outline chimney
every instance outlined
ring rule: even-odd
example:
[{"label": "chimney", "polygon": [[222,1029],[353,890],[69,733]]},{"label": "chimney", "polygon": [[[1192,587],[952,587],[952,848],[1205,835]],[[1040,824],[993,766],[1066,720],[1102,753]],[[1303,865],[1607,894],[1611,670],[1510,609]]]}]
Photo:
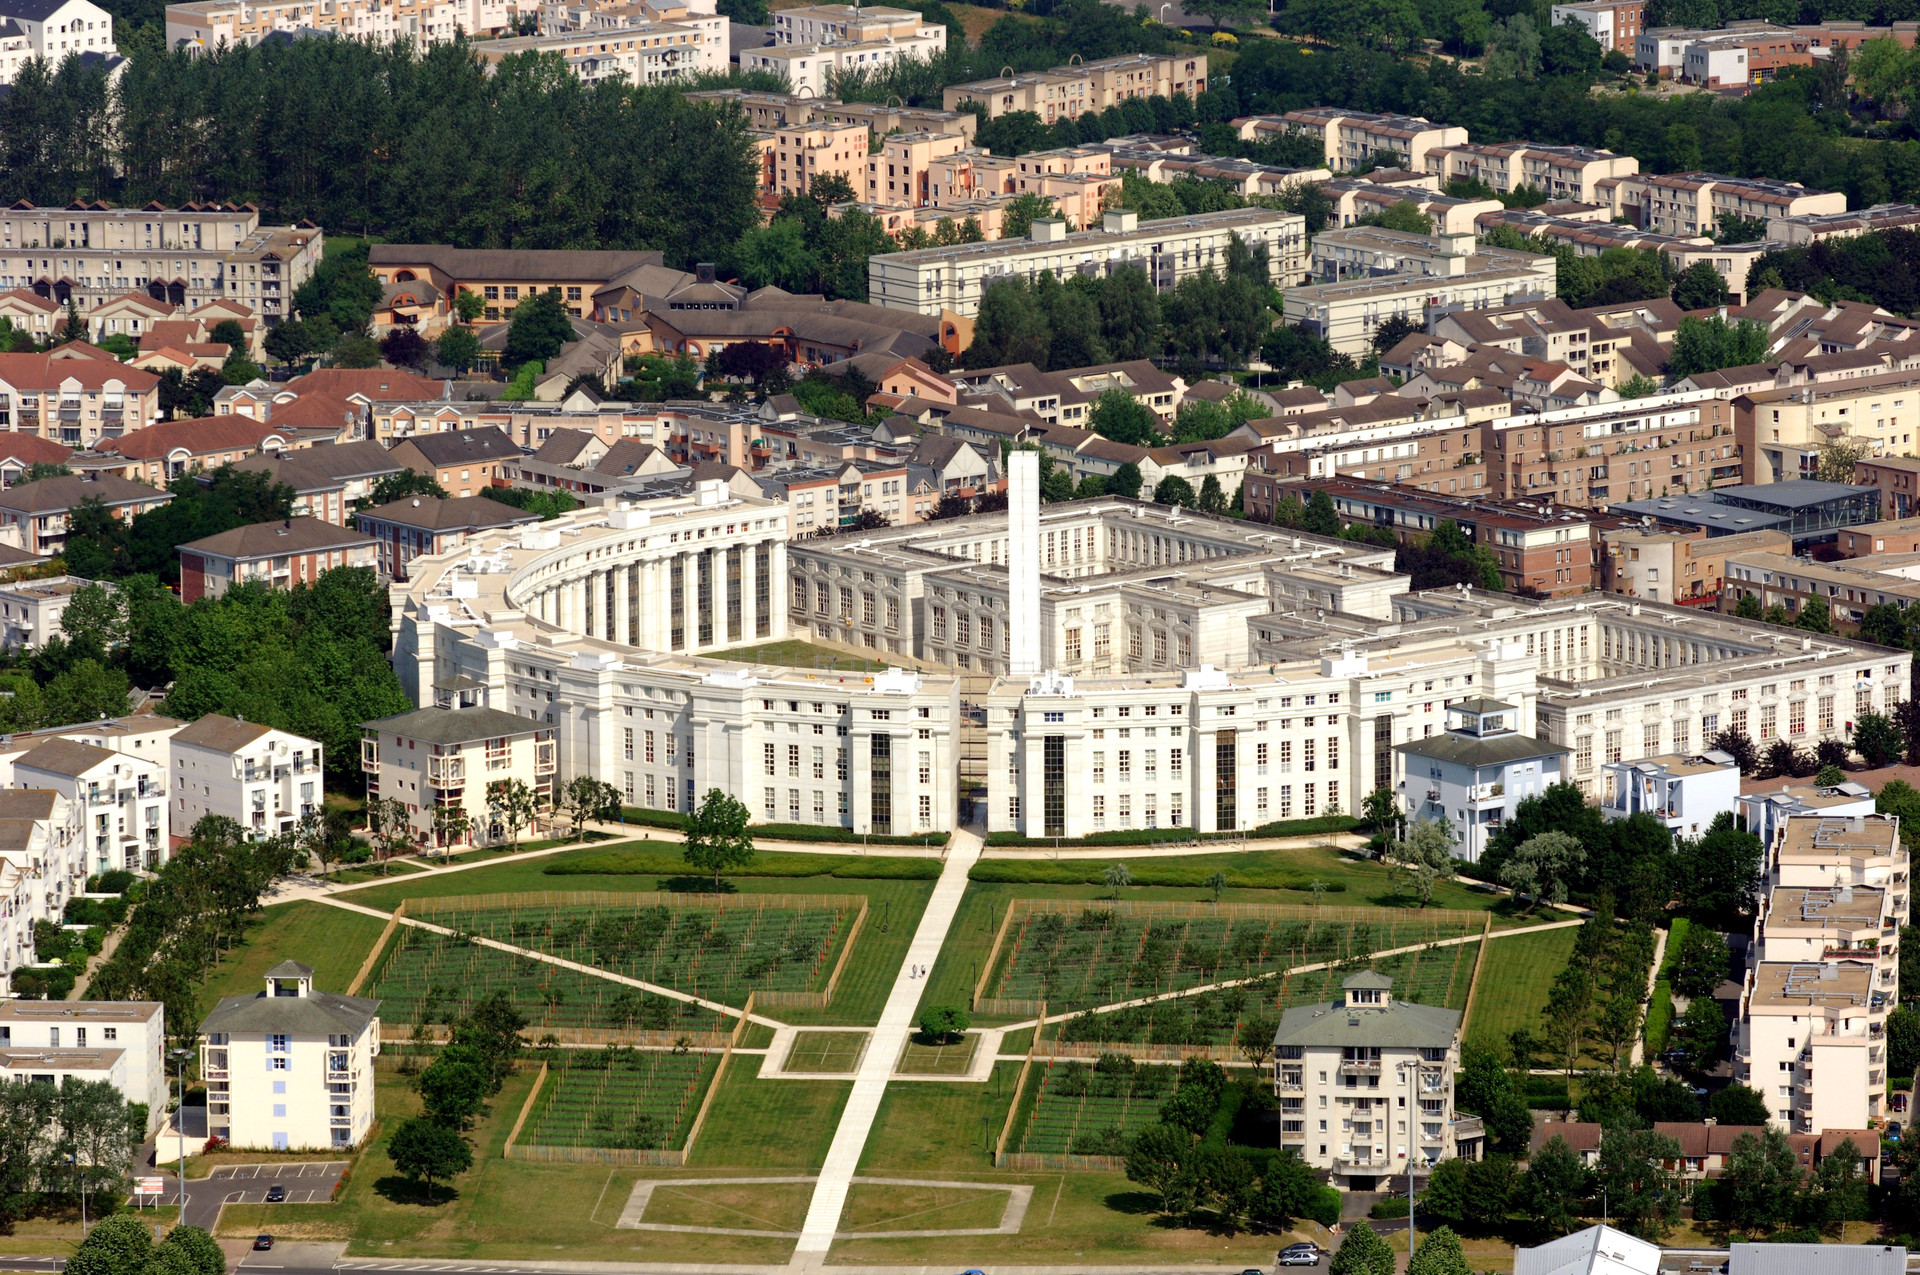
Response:
[{"label": "chimney", "polygon": [[1103,219],[1103,230],[1110,234],[1127,234],[1137,230],[1138,216],[1136,211],[1124,209],[1113,209],[1105,212]]},{"label": "chimney", "polygon": [[1067,233],[1065,220],[1060,218],[1035,218],[1031,224],[1029,234],[1030,240],[1037,243],[1052,243],[1063,242]]},{"label": "chimney", "polygon": [[712,284],[715,280],[715,265],[711,263],[697,263],[695,273],[697,282],[703,284]]}]

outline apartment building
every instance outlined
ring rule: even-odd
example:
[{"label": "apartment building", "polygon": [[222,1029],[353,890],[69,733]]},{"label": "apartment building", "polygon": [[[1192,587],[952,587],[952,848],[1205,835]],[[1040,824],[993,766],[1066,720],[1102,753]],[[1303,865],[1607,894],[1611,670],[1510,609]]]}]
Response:
[{"label": "apartment building", "polygon": [[1765,879],[1742,987],[1733,1061],[1736,1077],[1766,1097],[1774,1125],[1796,1135],[1871,1127],[1887,1114],[1886,1015],[1897,1002],[1900,928],[1908,916],[1908,854],[1899,837],[1898,818],[1877,815],[1788,817],[1768,848]]},{"label": "apartment building", "polygon": [[527,54],[556,55],[585,83],[612,81],[643,86],[679,80],[701,74],[724,74],[730,65],[724,16],[690,14],[671,22],[634,15],[618,26],[597,26],[583,30],[521,36],[507,36],[475,43],[472,47],[485,66],[497,67],[504,58]]},{"label": "apartment building", "polygon": [[1370,166],[1378,153],[1392,153],[1400,167],[1416,173],[1428,172],[1427,155],[1432,148],[1465,146],[1469,141],[1468,130],[1460,126],[1438,125],[1424,118],[1345,111],[1330,107],[1316,107],[1276,115],[1242,117],[1232,122],[1242,140],[1259,140],[1262,136],[1276,134],[1313,137],[1322,143],[1326,167],[1335,173]]},{"label": "apartment building", "polygon": [[1710,828],[1718,815],[1734,808],[1739,798],[1741,775],[1733,757],[1726,752],[1710,749],[1698,755],[1668,755],[1631,762],[1609,762],[1605,767],[1609,797],[1601,809],[1609,819],[1626,819],[1643,813],[1664,823],[1676,836],[1697,837]]},{"label": "apartment building", "polygon": [[[1834,545],[1842,559],[1857,559],[1881,555],[1899,555],[1920,553],[1920,517],[1904,517],[1869,523],[1841,529]],[[1883,490],[1882,509],[1887,509],[1886,496]]]},{"label": "apartment building", "polygon": [[0,4],[0,87],[13,84],[24,64],[37,58],[56,68],[70,55],[100,59],[113,64],[120,63],[112,33],[113,15],[89,0],[7,0]]},{"label": "apartment building", "polygon": [[1453,1076],[1458,1066],[1461,1013],[1395,998],[1392,978],[1367,969],[1344,977],[1336,1000],[1286,1009],[1274,1037],[1275,1096],[1279,1105],[1281,1148],[1291,1149],[1343,1189],[1372,1191],[1391,1176],[1453,1156]]},{"label": "apartment building", "polygon": [[1762,178],[1744,178],[1708,173],[1641,175],[1621,185],[1620,195],[1623,205],[1637,204],[1642,228],[1673,236],[1710,236],[1717,232],[1719,217],[1728,216],[1769,222],[1776,217],[1845,212],[1845,192],[1810,191],[1799,183]]},{"label": "apartment building", "polygon": [[[463,290],[476,293],[485,301],[484,320],[494,322],[507,318],[520,299],[557,290],[570,315],[612,323],[632,316],[609,313],[627,304],[629,296],[647,295],[665,297],[694,278],[686,272],[665,269],[659,251],[463,249],[444,245],[376,244],[369,248],[371,273],[384,285],[428,283],[443,300]],[[381,379],[396,378],[433,385],[436,397],[442,385],[405,372],[387,371]],[[428,397],[416,390],[411,397]],[[445,301],[437,309],[444,316]]]},{"label": "apartment building", "polygon": [[1835,785],[1802,784],[1796,785],[1783,781],[1779,788],[1762,790],[1741,795],[1736,807],[1743,826],[1760,838],[1763,846],[1772,846],[1788,819],[1805,816],[1838,817],[1872,815],[1876,813],[1874,793],[1864,785],[1851,781]]},{"label": "apartment building", "polygon": [[207,814],[220,815],[235,820],[255,839],[294,832],[299,820],[320,810],[324,798],[321,744],[286,731],[218,714],[208,714],[175,733],[170,742],[175,828],[188,829]]},{"label": "apartment building", "polygon": [[106,357],[60,357],[50,354],[0,353],[0,429],[32,434],[77,450],[152,424],[159,420],[159,377]]},{"label": "apartment building", "polygon": [[1743,20],[1730,23],[1724,28],[1694,29],[1675,27],[1642,28],[1631,48],[1634,69],[1643,73],[1658,72],[1663,79],[1682,75],[1688,49],[1697,41],[1733,33],[1765,37],[1777,40],[1792,40],[1792,28],[1755,20]]},{"label": "apartment building", "polygon": [[1443,257],[1447,247],[1434,238],[1372,228],[1359,228],[1318,235],[1316,245],[1329,236],[1364,236],[1369,240],[1401,242],[1428,241],[1435,247],[1407,268],[1386,268],[1394,253],[1365,254],[1385,272],[1365,273],[1338,281],[1286,289],[1284,300],[1284,320],[1323,338],[1337,351],[1361,357],[1372,348],[1373,334],[1387,320],[1398,317],[1424,329],[1432,313],[1442,308],[1481,309],[1554,296],[1558,284],[1551,257],[1455,241],[1458,249]]},{"label": "apartment building", "polygon": [[1877,204],[1868,208],[1850,211],[1775,217],[1769,220],[1767,237],[1769,241],[1792,246],[1800,246],[1832,239],[1853,237],[1895,229],[1909,229],[1920,225],[1920,204]]},{"label": "apartment building", "polygon": [[916,11],[878,6],[824,4],[776,11],[773,15],[773,39],[778,45],[868,45],[892,42],[931,41],[937,51],[944,52],[948,33],[944,25],[929,23]]},{"label": "apartment building", "polygon": [[[1423,169],[1444,181],[1476,180],[1503,194],[1524,189],[1537,190],[1555,200],[1602,203],[1599,182],[1638,175],[1638,157],[1578,146],[1554,146],[1515,142],[1502,144],[1434,146],[1424,151]],[[1556,16],[1563,9],[1595,9],[1608,15],[1618,10],[1639,10],[1644,0],[1591,0],[1588,4],[1555,7]]]},{"label": "apartment building", "polygon": [[1018,274],[1031,280],[1047,270],[1062,278],[1077,272],[1109,273],[1122,268],[1144,269],[1158,291],[1171,290],[1179,280],[1205,269],[1224,270],[1229,240],[1236,236],[1250,248],[1266,247],[1270,276],[1276,284],[1294,277],[1304,268],[1307,244],[1303,217],[1257,207],[1140,223],[1132,211],[1115,210],[1105,213],[1100,228],[1069,233],[1063,220],[1036,219],[1028,238],[877,254],[868,260],[869,296],[881,306],[935,316],[949,311],[966,319],[976,317],[985,288],[998,279]]},{"label": "apartment building", "polygon": [[865,124],[841,125],[807,123],[784,126],[770,133],[756,135],[756,143],[762,163],[761,189],[764,197],[776,200],[788,194],[805,193],[812,182],[824,176],[839,176],[857,193],[866,185],[868,174],[868,132]]},{"label": "apartment building", "polygon": [[235,528],[179,545],[182,602],[190,604],[202,597],[219,597],[235,585],[258,582],[273,590],[315,583],[323,572],[338,567],[377,568],[379,543],[371,537],[336,523],[310,517],[301,517]]},{"label": "apartment building", "polygon": [[[1854,484],[1877,487],[1881,493],[1881,517],[1891,520],[1904,520],[1920,514],[1920,457],[1886,455],[1856,461],[1853,479]],[[1845,556],[1860,556],[1850,552]]]},{"label": "apartment building", "polygon": [[83,501],[99,500],[111,515],[124,521],[171,501],[171,493],[109,474],[93,476],[59,476],[18,484],[0,491],[0,540],[33,554],[49,557],[60,552],[66,542],[70,512]]},{"label": "apartment building", "polygon": [[1180,93],[1192,100],[1207,89],[1207,58],[1196,54],[1155,55],[1137,54],[1079,63],[1030,74],[950,86],[943,91],[943,109],[957,113],[968,101],[985,107],[989,120],[1014,111],[1032,112],[1048,125],[1061,118],[1074,118],[1088,111],[1099,113],[1132,98],[1172,97]]},{"label": "apartment building", "polygon": [[375,0],[190,0],[165,6],[166,47],[198,51],[256,45],[273,34],[318,31],[342,37],[385,42],[405,38],[426,46],[449,42],[460,36],[495,36],[511,31],[515,9],[511,0],[393,0],[388,5]]},{"label": "apartment building", "polygon": [[1569,748],[1528,735],[1521,730],[1522,706],[1482,695],[1447,703],[1445,731],[1394,746],[1397,787],[1413,820],[1447,820],[1454,834],[1454,853],[1469,862],[1477,862],[1500,827],[1512,818],[1520,802],[1565,779]]},{"label": "apartment building", "polygon": [[[763,71],[781,78],[793,94],[834,97],[841,76],[875,75],[901,62],[927,62],[942,56],[946,43],[946,27],[930,24],[919,28],[920,33],[902,38],[886,38],[870,43],[776,44],[740,50],[739,64],[742,71]],[[724,64],[727,49],[723,43],[717,51]]]},{"label": "apartment building", "polygon": [[1728,612],[1741,596],[1754,596],[1765,607],[1780,605],[1796,616],[1813,597],[1827,604],[1832,621],[1847,631],[1860,622],[1868,608],[1885,604],[1903,606],[1920,599],[1920,582],[1904,575],[1877,570],[1868,561],[1845,559],[1825,563],[1802,557],[1745,554],[1728,558],[1726,588],[1721,607]]},{"label": "apartment building", "polygon": [[1716,601],[1725,586],[1728,558],[1748,554],[1792,554],[1792,538],[1782,530],[1764,530],[1710,537],[1704,529],[1657,530],[1636,526],[1617,526],[1603,530],[1600,587],[1605,592],[1685,604]]},{"label": "apartment building", "polygon": [[[1914,435],[1920,431],[1920,371],[1891,371],[1851,378],[1750,391],[1732,399],[1735,430],[1743,461],[1745,482],[1756,484],[1779,483],[1816,474],[1821,446],[1833,438],[1848,437],[1866,443],[1876,463],[1893,464],[1883,458],[1899,456],[1914,449]],[[1876,489],[1886,489],[1887,483],[1875,483]]]},{"label": "apartment building", "polygon": [[538,523],[540,515],[482,497],[456,497],[445,499],[421,496],[359,510],[354,517],[358,530],[378,542],[378,568],[382,578],[400,581],[408,579],[408,564],[417,556],[444,552],[466,541],[471,536],[486,529]]},{"label": "apartment building", "polygon": [[1550,22],[1556,27],[1572,23],[1581,27],[1608,52],[1618,50],[1631,56],[1644,25],[1645,0],[1583,0],[1579,3],[1553,4],[1550,13]]},{"label": "apartment building", "polygon": [[[51,1070],[65,1075],[97,1070],[107,1076],[83,1076],[88,1079],[111,1078],[126,1101],[146,1106],[150,1133],[164,1121],[172,1082],[164,1059],[165,1039],[163,1004],[143,1001],[51,1001],[18,999],[0,1000],[0,1055],[10,1055],[9,1078],[22,1080],[35,1071]],[[79,1056],[89,1051],[99,1054],[95,1067]]]},{"label": "apartment building", "polygon": [[82,577],[61,575],[0,584],[0,646],[10,651],[29,650],[62,633],[62,618],[75,593],[97,582]]},{"label": "apartment building", "polygon": [[979,117],[969,112],[910,107],[893,101],[885,104],[841,102],[831,98],[809,98],[794,94],[733,89],[695,91],[687,95],[690,99],[736,105],[744,112],[751,127],[762,132],[792,124],[816,121],[837,124],[864,124],[873,136],[912,131],[957,132],[971,140],[978,128]]},{"label": "apartment building", "polygon": [[[543,806],[555,797],[555,746],[550,722],[543,722],[534,708],[524,717],[481,706],[454,708],[435,706],[365,723],[361,757],[370,795],[398,800],[407,807],[409,832],[418,845],[444,848],[501,841],[510,835],[489,808],[489,789],[496,783],[521,781]],[[463,813],[465,824],[451,825],[440,810]]]},{"label": "apartment building", "polygon": [[14,782],[21,787],[53,790],[61,795],[84,831],[75,852],[89,875],[116,869],[152,872],[168,858],[165,756],[144,757],[64,737],[53,737],[12,759]]},{"label": "apartment building", "polygon": [[290,315],[293,291],[308,279],[324,253],[324,232],[310,223],[279,227],[260,225],[258,211],[250,206],[188,204],[178,208],[124,209],[98,203],[53,207],[15,205],[0,211],[0,291],[17,288],[32,291],[64,307],[70,299],[81,313],[135,290],[175,306],[197,306],[221,299],[241,301],[270,324]]},{"label": "apartment building", "polygon": [[208,1085],[208,1133],[237,1149],[284,1150],[342,1149],[357,1146],[371,1128],[375,1113],[374,1060],[381,1044],[377,1000],[315,991],[311,967],[288,959],[266,971],[264,991],[223,998],[200,1024],[199,1072]]},{"label": "apartment building", "polygon": [[957,132],[919,130],[882,136],[879,151],[861,157],[860,172],[850,179],[856,191],[863,191],[866,202],[891,207],[948,206],[989,193],[1000,193],[972,180],[971,165],[989,160],[987,152],[968,148],[968,138]]}]

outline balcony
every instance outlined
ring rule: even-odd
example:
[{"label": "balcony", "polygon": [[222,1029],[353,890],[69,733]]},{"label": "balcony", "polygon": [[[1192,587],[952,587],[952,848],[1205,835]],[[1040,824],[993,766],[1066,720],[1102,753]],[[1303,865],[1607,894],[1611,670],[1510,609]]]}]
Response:
[{"label": "balcony", "polygon": [[368,739],[363,739],[361,751],[362,756],[361,765],[363,772],[378,772],[379,768],[378,745],[376,740]]},{"label": "balcony", "polygon": [[1307,1134],[1302,1130],[1282,1130],[1280,1136],[1281,1144],[1286,1145],[1291,1144],[1302,1145],[1307,1141]]},{"label": "balcony", "polygon": [[1343,1171],[1378,1172],[1390,1171],[1391,1160],[1384,1155],[1376,1156],[1371,1155],[1361,1156],[1355,1154],[1343,1153],[1334,1157],[1335,1169]]},{"label": "balcony", "polygon": [[428,758],[428,781],[431,787],[446,789],[461,788],[464,784],[464,758],[458,755],[432,757]]},{"label": "balcony", "polygon": [[536,741],[535,750],[535,775],[552,775],[557,771],[556,748],[555,742],[551,740]]},{"label": "balcony", "polygon": [[1281,1093],[1294,1093],[1303,1092],[1304,1088],[1303,1072],[1297,1071],[1286,1071],[1281,1073],[1276,1083],[1276,1090]]},{"label": "balcony", "polygon": [[1356,1060],[1343,1060],[1339,1066],[1339,1074],[1357,1076],[1380,1076],[1382,1069],[1381,1063],[1377,1060],[1366,1061]]},{"label": "balcony", "polygon": [[1478,807],[1504,803],[1504,785],[1500,783],[1474,785],[1470,788],[1467,799],[1469,804]]}]

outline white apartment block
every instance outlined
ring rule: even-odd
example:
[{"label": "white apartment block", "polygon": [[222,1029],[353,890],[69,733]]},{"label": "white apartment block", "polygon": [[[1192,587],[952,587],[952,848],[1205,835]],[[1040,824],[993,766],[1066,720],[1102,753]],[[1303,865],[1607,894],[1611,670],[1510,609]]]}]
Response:
[{"label": "white apartment block", "polygon": [[558,54],[580,79],[589,83],[609,80],[643,85],[675,80],[698,74],[724,74],[728,67],[727,18],[710,15],[693,14],[669,22],[636,17],[624,25],[528,36],[510,36],[476,43],[473,48],[487,66],[493,67],[506,57],[524,53]]},{"label": "white apartment block", "polygon": [[1543,192],[1554,199],[1590,203],[1606,201],[1597,184],[1604,180],[1635,176],[1639,170],[1636,156],[1577,146],[1556,146],[1514,142],[1497,144],[1444,146],[1431,147],[1424,154],[1424,170],[1450,182],[1458,179],[1479,180],[1500,194],[1528,188]]},{"label": "white apartment block", "polygon": [[266,971],[264,992],[223,998],[200,1025],[200,1073],[209,1087],[209,1135],[227,1140],[235,1149],[319,1150],[356,1147],[369,1131],[375,1115],[374,1059],[379,1053],[378,1001],[318,991],[312,987],[313,968],[288,959]]},{"label": "white apartment block", "polygon": [[1760,837],[1763,845],[1771,846],[1788,819],[1801,816],[1823,816],[1834,817],[1876,814],[1874,795],[1865,785],[1849,781],[1832,786],[1782,784],[1780,788],[1745,794],[1738,799],[1738,817],[1745,828]]},{"label": "white apartment block", "polygon": [[51,738],[12,760],[14,783],[22,788],[52,789],[62,794],[81,829],[77,853],[86,875],[112,870],[153,871],[167,859],[169,850],[166,802],[166,757],[146,758],[69,738]]},{"label": "white apartment block", "polygon": [[[1286,289],[1283,302],[1284,320],[1325,338],[1336,351],[1362,356],[1371,347],[1374,333],[1383,322],[1398,316],[1424,328],[1433,312],[1446,308],[1477,310],[1557,296],[1557,276],[1550,256],[1479,246],[1471,255],[1458,257],[1459,270],[1433,275],[1414,268]],[[1350,235],[1371,227],[1330,233]]]},{"label": "white apartment block", "polygon": [[[879,74],[899,62],[929,61],[944,54],[946,39],[945,26],[927,26],[922,31],[939,33],[914,35],[901,39],[889,38],[870,43],[780,44],[741,50],[739,60],[742,71],[759,70],[784,78],[788,92],[807,97],[837,97],[836,84],[843,75]],[[719,53],[724,60],[727,46],[722,42]]]},{"label": "white apartment block", "polygon": [[166,1067],[163,1005],[156,1002],[47,1001],[13,999],[0,1001],[0,1079],[39,1080],[49,1076],[112,1081],[128,1101],[147,1106],[149,1132],[160,1125],[169,1105],[170,1077]]},{"label": "white apartment block", "polygon": [[1338,1000],[1286,1009],[1274,1038],[1275,1091],[1280,1113],[1280,1145],[1331,1176],[1332,1184],[1344,1190],[1373,1191],[1385,1177],[1432,1165],[1454,1155],[1453,1090],[1459,1055],[1460,1012],[1395,998],[1392,979],[1368,969],[1345,977]]},{"label": "white apartment block", "polygon": [[1733,1062],[1737,1078],[1766,1097],[1773,1123],[1794,1135],[1870,1127],[1886,1114],[1886,1014],[1897,1004],[1900,930],[1908,915],[1909,860],[1895,816],[1813,816],[1790,817],[1780,826],[1769,849],[1767,871],[1742,988]]},{"label": "white apartment block", "polygon": [[917,11],[875,6],[829,4],[805,6],[777,11],[773,14],[773,34],[776,45],[866,45],[893,42],[930,42],[934,49],[944,53],[948,34],[944,25],[926,22]]},{"label": "white apartment block", "polygon": [[945,87],[942,106],[948,112],[960,112],[965,102],[984,106],[989,120],[1014,111],[1032,112],[1048,125],[1061,118],[1073,118],[1088,111],[1099,113],[1130,99],[1185,95],[1191,100],[1207,89],[1208,60],[1204,55],[1184,54],[1169,55],[1133,54],[1053,68],[1049,70]]},{"label": "white apartment block", "polygon": [[235,820],[254,840],[294,831],[301,817],[321,811],[324,796],[321,746],[314,741],[280,730],[218,714],[208,714],[178,731],[171,739],[174,808],[172,814],[174,829],[183,834],[209,813]]},{"label": "white apartment block", "polygon": [[1659,820],[1678,836],[1696,838],[1709,828],[1718,814],[1731,811],[1741,802],[1739,770],[1732,757],[1723,751],[1709,750],[1693,756],[1667,755],[1630,762],[1608,762],[1605,769],[1610,796],[1601,809],[1608,818],[1624,819],[1643,812]]},{"label": "white apartment block", "polygon": [[325,234],[310,223],[284,227],[261,226],[256,209],[237,206],[188,206],[177,210],[155,209],[76,207],[11,207],[0,210],[0,291],[18,288],[40,292],[63,305],[71,298],[81,313],[137,290],[175,306],[195,307],[218,300],[240,301],[272,324],[291,314],[292,296],[322,259]]},{"label": "white apartment block", "polygon": [[[1514,816],[1519,803],[1566,779],[1567,747],[1538,739],[1517,729],[1522,705],[1481,694],[1446,705],[1446,731],[1394,746],[1403,807],[1414,820],[1445,820],[1453,832],[1456,854],[1469,862],[1477,862],[1500,827]],[[1517,645],[1490,649],[1491,665],[1482,672],[1481,683],[1491,688],[1501,680],[1499,664],[1523,658]]]},{"label": "white apartment block", "polygon": [[88,0],[0,0],[0,86],[12,85],[26,62],[38,58],[56,70],[68,56],[77,55],[118,61],[112,31],[113,21],[111,13]]},{"label": "white apartment block", "polygon": [[61,575],[0,585],[0,645],[10,650],[28,650],[42,645],[52,637],[62,634],[62,618],[76,591],[97,583],[83,577]]},{"label": "white apartment block", "polygon": [[1641,227],[1663,234],[1685,237],[1716,234],[1720,215],[1769,222],[1776,218],[1846,212],[1845,192],[1811,191],[1798,183],[1695,172],[1677,174],[1641,175],[1619,185],[1617,194],[1622,205],[1614,210],[1631,214],[1637,203]]},{"label": "white apartment block", "polygon": [[80,832],[69,802],[55,789],[0,788],[0,975],[9,977],[14,969],[35,960],[33,925],[37,920],[60,920],[67,900],[84,890],[87,873],[84,859],[78,851]]},{"label": "white apartment block", "polygon": [[[477,705],[466,707],[429,707],[363,724],[362,767],[367,776],[369,799],[392,798],[406,804],[410,833],[417,844],[443,848],[499,842],[526,829],[505,829],[488,806],[493,784],[521,782],[542,806],[555,798],[555,749],[551,730],[538,721]],[[459,810],[467,817],[463,830],[438,822],[437,809]]]},{"label": "white apartment block", "polygon": [[1258,207],[1141,222],[1133,211],[1107,211],[1100,228],[1070,233],[1062,220],[1036,219],[1029,237],[880,254],[869,258],[869,293],[875,304],[934,316],[948,310],[965,317],[976,316],[986,288],[999,279],[1019,275],[1033,281],[1045,270],[1062,279],[1084,272],[1109,273],[1122,268],[1144,269],[1158,291],[1171,290],[1180,280],[1209,268],[1224,273],[1229,240],[1236,235],[1250,248],[1266,248],[1271,281],[1280,285],[1299,277],[1306,265],[1307,245],[1304,217]]},{"label": "white apartment block", "polygon": [[1336,173],[1368,166],[1379,152],[1392,152],[1400,166],[1417,173],[1429,171],[1426,158],[1431,148],[1465,146],[1470,139],[1466,127],[1436,124],[1424,118],[1345,111],[1329,107],[1314,107],[1275,116],[1248,116],[1232,121],[1244,141],[1275,133],[1310,136],[1322,142],[1325,166]]},{"label": "white apartment block", "polygon": [[1644,22],[1645,0],[1583,0],[1583,2],[1551,5],[1550,22],[1556,27],[1570,23],[1578,25],[1600,44],[1604,51],[1618,50],[1631,57]]},{"label": "white apartment block", "polygon": [[393,0],[386,5],[374,0],[197,0],[165,6],[167,48],[201,51],[255,44],[275,32],[321,31],[344,37],[385,42],[403,38],[425,45],[446,43],[461,35],[498,35],[511,29],[515,7],[509,0]]}]

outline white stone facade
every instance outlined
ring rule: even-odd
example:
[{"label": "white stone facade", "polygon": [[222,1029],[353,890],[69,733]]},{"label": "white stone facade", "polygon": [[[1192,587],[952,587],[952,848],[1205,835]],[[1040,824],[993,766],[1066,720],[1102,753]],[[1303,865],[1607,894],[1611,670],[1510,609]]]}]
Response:
[{"label": "white stone facade", "polygon": [[200,1073],[209,1086],[209,1134],[226,1140],[236,1149],[311,1150],[350,1148],[359,1144],[371,1127],[375,1112],[374,1058],[379,1053],[378,1001],[316,991],[312,986],[313,968],[288,960],[267,971],[265,992],[224,998],[201,1024]]}]

